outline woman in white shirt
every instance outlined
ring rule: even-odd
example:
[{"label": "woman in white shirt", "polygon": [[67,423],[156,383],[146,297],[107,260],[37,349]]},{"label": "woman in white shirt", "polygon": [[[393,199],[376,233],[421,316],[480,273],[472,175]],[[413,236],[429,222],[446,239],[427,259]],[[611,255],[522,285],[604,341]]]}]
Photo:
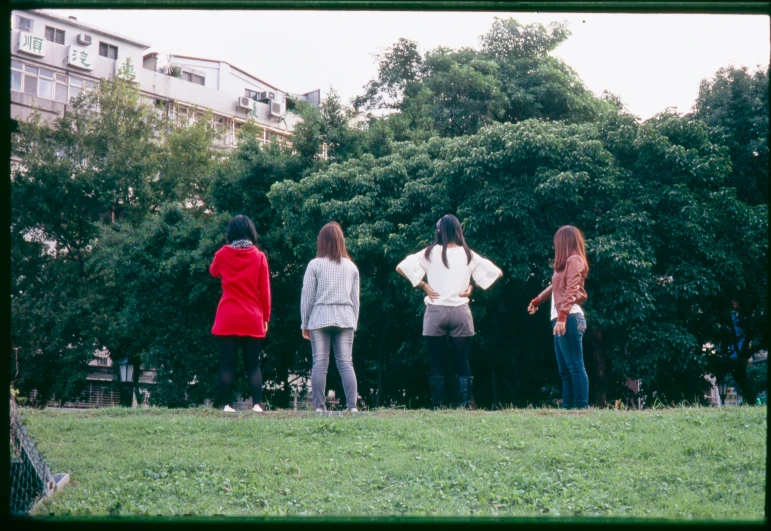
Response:
[{"label": "woman in white shirt", "polygon": [[[426,339],[430,356],[430,385],[434,410],[440,408],[444,399],[446,378],[447,336],[449,336],[449,351],[452,355],[458,377],[459,407],[469,408],[472,395],[472,381],[468,358],[474,332],[473,320],[468,304],[472,288],[470,282],[472,278],[479,287],[486,289],[496,280],[502,276],[502,271],[491,262],[470,250],[465,241],[459,220],[454,215],[448,214],[438,220],[433,244],[421,251],[407,257],[397,266],[396,271],[410,281],[414,287],[421,287],[426,294],[424,301],[426,305],[423,324],[423,334]],[[426,275],[428,283],[422,280]]]}]

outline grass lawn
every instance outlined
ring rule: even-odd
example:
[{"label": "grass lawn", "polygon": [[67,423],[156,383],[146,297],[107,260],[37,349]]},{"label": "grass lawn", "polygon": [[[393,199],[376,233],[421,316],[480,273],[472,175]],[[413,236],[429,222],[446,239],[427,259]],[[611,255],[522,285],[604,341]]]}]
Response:
[{"label": "grass lawn", "polygon": [[310,413],[274,412],[259,416],[249,412],[228,415],[215,410],[115,409],[77,411],[23,410],[23,417],[54,472],[69,472],[72,482],[40,507],[36,515],[301,515],[370,516],[385,515],[486,516],[586,515],[671,518],[761,520],[764,515],[767,408],[736,407],[732,408],[683,408],[647,411],[595,410],[570,414],[556,410],[458,411],[380,411],[351,416],[319,418]]}]

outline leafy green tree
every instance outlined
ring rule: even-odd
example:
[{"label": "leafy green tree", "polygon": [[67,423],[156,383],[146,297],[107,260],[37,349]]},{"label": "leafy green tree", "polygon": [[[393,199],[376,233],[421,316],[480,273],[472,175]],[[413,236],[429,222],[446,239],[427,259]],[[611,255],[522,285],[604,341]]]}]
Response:
[{"label": "leafy green tree", "polygon": [[729,148],[732,164],[732,171],[729,184],[737,189],[739,198],[750,204],[768,204],[768,130],[769,126],[768,67],[751,72],[745,67],[738,68],[731,66],[720,69],[711,79],[706,79],[701,82],[698,96],[693,112],[694,116],[706,122],[709,126],[718,128],[723,137],[720,142]]},{"label": "leafy green tree", "polygon": [[217,135],[211,124],[212,113],[207,111],[202,118],[192,124],[183,126],[168,124],[167,129],[169,133],[164,143],[157,188],[162,202],[184,201],[190,206],[205,209],[211,206],[206,203],[213,174],[218,171],[221,161],[221,154],[214,149],[213,142]]},{"label": "leafy green tree", "polygon": [[[501,266],[507,275],[490,293],[476,293],[472,305],[479,334],[471,363],[479,381],[477,399],[481,404],[542,402],[558,395],[558,379],[547,318],[526,316],[527,301],[549,282],[552,234],[563,224],[574,224],[585,230],[592,269],[587,285],[591,296],[585,308],[593,329],[586,342],[594,403],[606,403],[608,395],[619,396],[626,377],[643,379],[648,396],[677,401],[701,395],[709,359],[701,345],[718,341],[722,299],[746,274],[763,287],[766,279],[759,273],[765,253],[760,232],[743,235],[744,250],[736,252],[734,235],[702,221],[738,226],[748,223],[762,231],[762,211],[750,211],[724,186],[730,166],[724,149],[712,143],[704,123],[664,114],[641,126],[623,117],[602,126],[528,121],[485,128],[476,135],[447,139],[434,139],[422,145],[400,144],[391,155],[377,159],[364,156],[296,180],[275,184],[267,196],[279,214],[283,233],[301,264],[312,256],[315,231],[332,218],[344,226],[353,258],[367,282],[362,285],[362,313],[355,349],[361,388],[370,392],[366,403],[426,403],[425,361],[419,327],[422,302],[392,271],[402,257],[427,245],[436,219],[448,211],[460,216],[472,247]],[[623,167],[604,143],[628,159]],[[631,157],[627,142],[635,146],[637,156]]]},{"label": "leafy green tree", "polygon": [[585,122],[594,120],[613,107],[590,92],[574,71],[561,60],[548,54],[567,39],[570,33],[563,23],[523,25],[513,19],[496,19],[489,32],[480,38],[481,49],[452,50],[440,47],[421,55],[415,43],[402,38],[378,56],[378,75],[365,86],[365,92],[353,100],[354,108],[364,110],[385,109],[397,112],[382,118],[392,129],[396,140],[425,141],[433,136],[456,136],[474,134],[481,128],[497,121],[514,122],[532,118]]},{"label": "leafy green tree", "polygon": [[378,55],[378,78],[369,81],[365,87],[365,93],[353,99],[354,108],[367,110],[380,109],[397,109],[401,108],[405,87],[410,84],[419,81],[423,59],[418,49],[417,43],[407,39],[401,38],[386,50]]},{"label": "leafy green tree", "polygon": [[138,89],[128,80],[115,79],[102,81],[93,92],[81,94],[61,117],[44,124],[38,113],[26,122],[20,122],[18,132],[13,135],[12,154],[17,159],[11,181],[11,211],[13,299],[12,340],[19,348],[20,389],[27,392],[37,388],[39,402],[44,403],[52,396],[62,399],[74,398],[84,383],[88,364],[100,344],[98,337],[107,317],[100,302],[99,286],[93,282],[88,260],[100,234],[100,222],[119,220],[138,223],[153,207],[157,197],[154,185],[158,174],[159,145],[155,140],[157,125],[154,111],[141,100]]},{"label": "leafy green tree", "polygon": [[102,334],[105,344],[115,359],[126,356],[155,371],[155,382],[150,394],[151,404],[180,407],[214,397],[218,375],[219,350],[211,331],[221,290],[218,281],[210,276],[208,269],[215,251],[224,243],[224,229],[227,225],[227,216],[206,214],[176,205],[164,205],[159,214],[151,216],[136,226],[126,223],[118,223],[106,229],[98,247],[91,258],[95,279],[113,302],[111,318]]}]

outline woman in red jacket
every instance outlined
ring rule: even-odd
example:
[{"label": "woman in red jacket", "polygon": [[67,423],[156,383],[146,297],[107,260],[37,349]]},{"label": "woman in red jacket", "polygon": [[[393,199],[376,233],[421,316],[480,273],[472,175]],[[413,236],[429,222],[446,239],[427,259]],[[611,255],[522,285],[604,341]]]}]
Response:
[{"label": "woman in red jacket", "polygon": [[587,299],[584,283],[589,270],[588,262],[586,258],[584,237],[579,229],[568,225],[560,228],[554,236],[554,245],[555,253],[553,267],[554,272],[551,284],[528,305],[529,314],[534,314],[540,305],[550,298],[555,351],[560,375],[563,383],[562,400],[562,409],[584,409],[588,407],[588,381],[583,358],[582,340],[586,327],[586,321],[581,306]]},{"label": "woman in red jacket", "polygon": [[218,305],[212,333],[219,337],[221,354],[220,363],[220,405],[224,405],[224,412],[236,411],[231,407],[232,393],[238,349],[241,348],[244,358],[248,381],[253,402],[253,411],[262,413],[262,379],[259,367],[259,361],[262,339],[266,336],[271,309],[271,300],[268,265],[266,255],[256,248],[257,235],[254,225],[248,217],[238,214],[229,223],[226,236],[227,244],[217,251],[209,270],[212,276],[222,279],[223,294]]}]

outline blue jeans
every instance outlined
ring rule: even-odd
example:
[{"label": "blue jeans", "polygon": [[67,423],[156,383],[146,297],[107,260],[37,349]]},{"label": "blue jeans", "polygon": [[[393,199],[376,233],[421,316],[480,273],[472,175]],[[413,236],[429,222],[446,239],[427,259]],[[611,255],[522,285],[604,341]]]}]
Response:
[{"label": "blue jeans", "polygon": [[326,409],[326,378],[331,347],[334,351],[336,364],[342,380],[346,401],[348,409],[356,407],[357,397],[357,384],[352,361],[352,351],[354,335],[354,328],[325,327],[320,329],[310,330],[310,334],[313,358],[313,363],[311,381],[313,406],[317,408]]},{"label": "blue jeans", "polygon": [[[559,373],[563,382],[562,401],[562,409],[584,409],[588,407],[588,379],[584,364],[583,355],[582,340],[586,327],[586,320],[582,314],[569,314],[567,318],[565,334],[561,336],[554,336],[554,344]],[[554,319],[551,324],[553,328],[558,320]]]}]

